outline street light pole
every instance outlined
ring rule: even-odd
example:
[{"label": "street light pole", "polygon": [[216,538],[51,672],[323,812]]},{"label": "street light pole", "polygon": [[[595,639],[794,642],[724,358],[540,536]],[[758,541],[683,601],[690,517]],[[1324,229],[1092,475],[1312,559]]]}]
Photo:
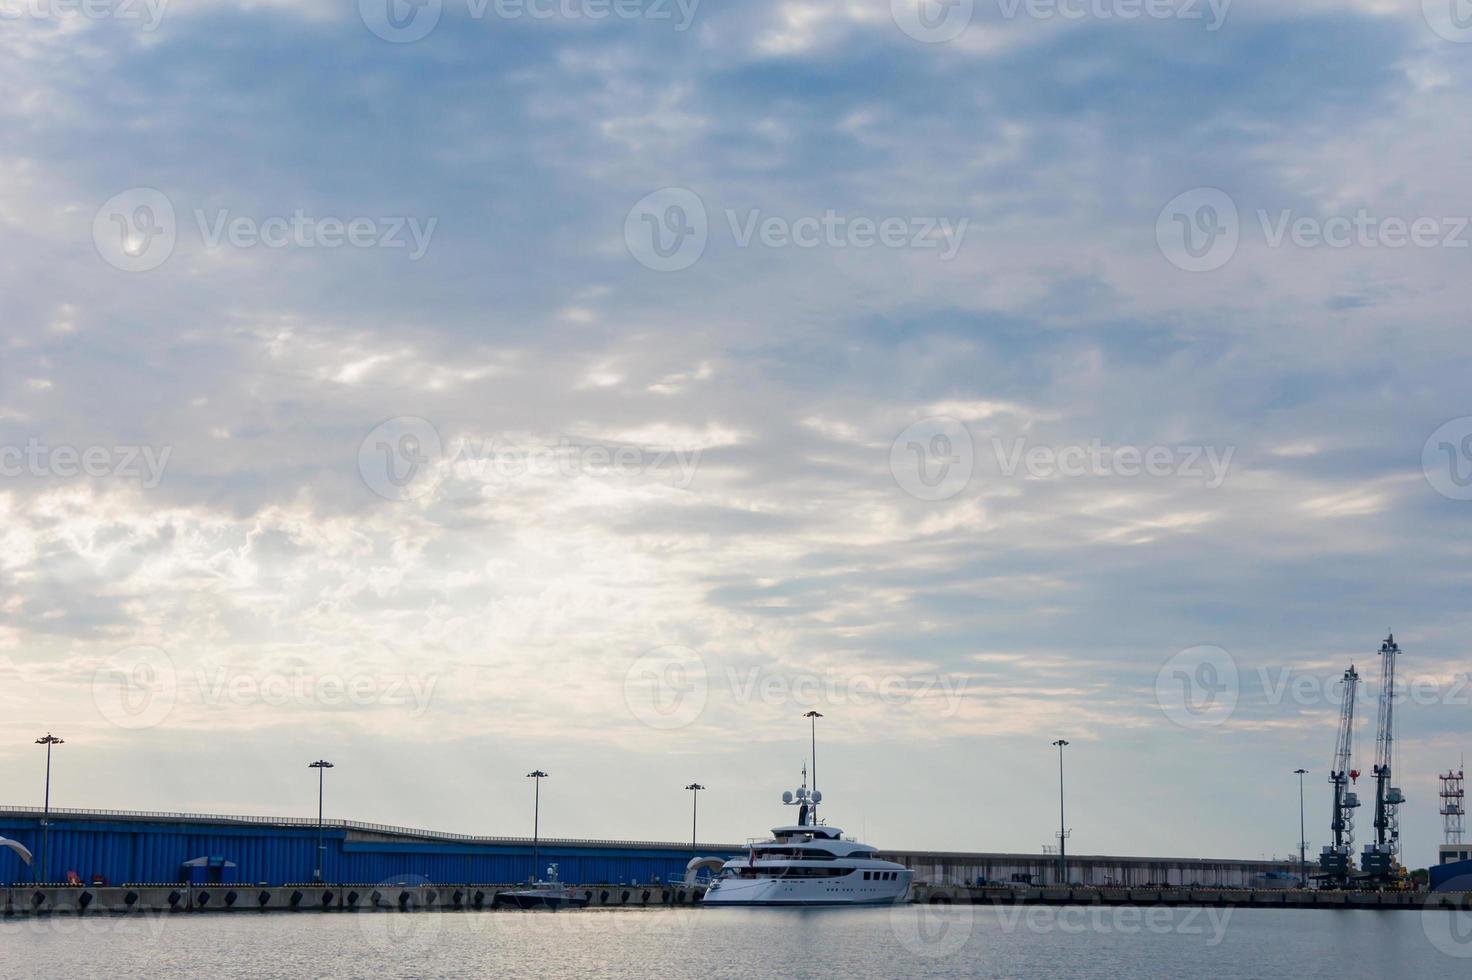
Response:
[{"label": "street light pole", "polygon": [[549,777],[547,773],[538,769],[527,774],[527,778],[531,778],[535,780],[534,799],[534,832],[533,855],[533,872],[532,881],[536,880],[539,857],[539,801],[540,779]]},{"label": "street light pole", "polygon": [[696,824],[698,809],[698,792],[706,788],[697,782],[692,782],[692,784],[686,785],[686,789],[692,791],[692,854],[697,850],[697,842]]},{"label": "street light pole", "polygon": [[1304,814],[1304,776],[1309,770],[1301,768],[1294,771],[1299,776],[1300,790],[1300,888],[1307,888],[1306,849]]},{"label": "street light pole", "polygon": [[325,770],[334,767],[333,763],[319,759],[308,766],[318,770],[319,776],[319,812],[318,816],[314,881],[320,883],[323,879],[324,853],[323,836],[323,805]]},{"label": "street light pole", "polygon": [[[810,720],[811,734],[812,785],[812,789],[816,792],[818,786],[816,776],[816,740],[815,731],[817,719],[824,716],[816,710],[811,710],[803,716]],[[816,809],[817,805],[816,799],[812,805],[813,813],[813,822],[816,823]]]},{"label": "street light pole", "polygon": [[49,732],[43,738],[35,739],[35,744],[42,744],[46,746],[46,762],[45,785],[43,808],[41,861],[39,869],[33,873],[38,876],[38,881],[47,880],[43,877],[49,873],[49,792],[52,746],[64,744],[64,740],[54,736]]},{"label": "street light pole", "polygon": [[1059,748],[1059,782],[1060,804],[1060,829],[1058,833],[1059,843],[1059,884],[1066,884],[1067,880],[1066,859],[1066,843],[1067,835],[1064,814],[1064,783],[1063,748],[1071,743],[1060,738],[1051,744]]}]

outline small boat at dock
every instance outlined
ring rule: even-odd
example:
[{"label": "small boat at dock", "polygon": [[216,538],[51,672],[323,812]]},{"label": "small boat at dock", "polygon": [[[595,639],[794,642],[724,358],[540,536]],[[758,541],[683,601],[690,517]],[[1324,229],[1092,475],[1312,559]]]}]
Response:
[{"label": "small boat at dock", "polygon": [[548,865],[546,880],[532,882],[528,887],[499,892],[494,897],[493,908],[516,908],[524,910],[545,910],[554,911],[566,908],[582,908],[588,905],[590,899],[575,892],[566,884],[559,880],[557,864]]}]

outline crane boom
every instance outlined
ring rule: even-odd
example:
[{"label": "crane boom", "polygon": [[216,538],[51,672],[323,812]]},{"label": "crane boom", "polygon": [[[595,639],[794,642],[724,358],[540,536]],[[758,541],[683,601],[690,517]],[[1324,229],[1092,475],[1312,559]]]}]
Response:
[{"label": "crane boom", "polygon": [[1395,878],[1400,848],[1399,841],[1398,807],[1404,800],[1401,790],[1392,785],[1394,753],[1395,715],[1395,684],[1396,662],[1401,651],[1391,633],[1382,644],[1379,653],[1381,660],[1381,677],[1378,707],[1376,755],[1373,771],[1375,782],[1375,842],[1365,846],[1361,864],[1362,870],[1372,879],[1383,883]]},{"label": "crane boom", "polygon": [[1359,805],[1358,796],[1350,789],[1360,773],[1353,769],[1353,743],[1355,710],[1359,677],[1353,665],[1344,673],[1342,681],[1342,698],[1334,757],[1329,777],[1333,790],[1333,810],[1331,824],[1333,843],[1324,847],[1319,863],[1320,871],[1318,877],[1333,885],[1346,885],[1350,874],[1354,839],[1353,812]]},{"label": "crane boom", "polygon": [[1345,672],[1342,682],[1342,700],[1334,763],[1331,769],[1331,781],[1342,780],[1349,772],[1352,764],[1354,715],[1357,693],[1358,675],[1353,665]]}]

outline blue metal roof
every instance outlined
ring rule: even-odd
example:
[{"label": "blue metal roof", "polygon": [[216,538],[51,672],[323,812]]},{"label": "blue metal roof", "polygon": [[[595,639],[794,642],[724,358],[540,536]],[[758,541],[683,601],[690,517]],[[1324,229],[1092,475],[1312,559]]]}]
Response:
[{"label": "blue metal roof", "polygon": [[[223,816],[193,814],[51,809],[48,867],[34,869],[40,880],[62,881],[70,871],[89,883],[96,875],[110,884],[173,883],[185,879],[184,863],[205,854],[235,862],[239,881],[274,885],[312,880],[318,829],[315,819]],[[534,874],[531,839],[469,836],[350,821],[323,821],[324,880],[336,883],[375,883],[412,877],[443,883],[505,883],[525,880]],[[614,883],[680,879],[693,852],[689,843],[541,839],[539,864],[558,863],[562,880],[572,883]],[[41,810],[34,808],[0,808],[0,834],[26,845],[41,863]],[[32,881],[32,871],[9,849],[0,849],[0,883],[17,884]],[[744,845],[699,845],[701,856],[730,856],[744,851]]]}]

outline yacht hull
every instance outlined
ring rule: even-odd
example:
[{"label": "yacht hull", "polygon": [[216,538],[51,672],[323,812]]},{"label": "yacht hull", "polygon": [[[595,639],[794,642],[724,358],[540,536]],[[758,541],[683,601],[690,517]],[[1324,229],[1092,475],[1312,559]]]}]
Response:
[{"label": "yacht hull", "polygon": [[707,906],[854,906],[891,905],[908,900],[911,872],[905,871],[897,881],[871,882],[844,878],[830,879],[787,880],[779,878],[739,879],[721,879],[708,890],[701,904]]}]

